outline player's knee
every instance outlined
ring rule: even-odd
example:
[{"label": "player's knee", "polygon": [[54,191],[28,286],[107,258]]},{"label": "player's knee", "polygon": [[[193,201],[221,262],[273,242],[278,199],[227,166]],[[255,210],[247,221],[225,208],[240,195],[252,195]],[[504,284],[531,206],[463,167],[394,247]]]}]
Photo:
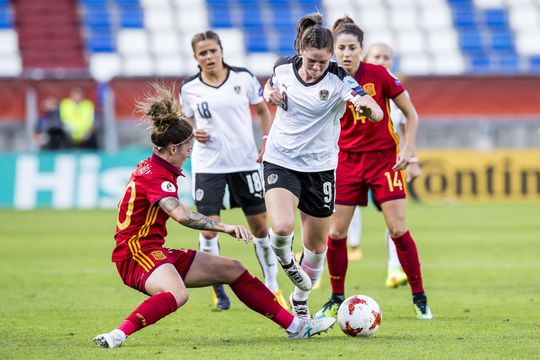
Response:
[{"label": "player's knee", "polygon": [[246,271],[246,267],[238,260],[234,259],[230,259],[227,267],[228,271],[227,270],[228,278],[228,283],[232,283],[235,280],[243,273]]},{"label": "player's knee", "polygon": [[208,240],[213,238],[216,237],[217,233],[216,232],[208,231],[202,231],[201,233],[204,238]]},{"label": "player's knee", "polygon": [[251,230],[254,236],[258,238],[262,238],[267,236],[268,234],[268,230],[266,225],[265,223],[263,224],[257,224],[253,226],[251,226]]},{"label": "player's knee", "polygon": [[347,230],[335,228],[331,228],[329,232],[329,236],[334,240],[343,239],[347,236]]},{"label": "player's knee", "polygon": [[281,221],[276,221],[272,223],[272,230],[276,235],[283,236],[287,236],[291,234],[294,230],[294,222],[288,221],[289,220],[285,220]]},{"label": "player's knee", "polygon": [[389,233],[392,238],[397,238],[402,236],[407,230],[405,225],[404,224],[400,226],[396,225],[392,226],[388,226]]},{"label": "player's knee", "polygon": [[189,297],[187,290],[179,290],[181,291],[177,291],[173,294],[177,303],[177,308],[179,308],[184,305],[188,301]]}]

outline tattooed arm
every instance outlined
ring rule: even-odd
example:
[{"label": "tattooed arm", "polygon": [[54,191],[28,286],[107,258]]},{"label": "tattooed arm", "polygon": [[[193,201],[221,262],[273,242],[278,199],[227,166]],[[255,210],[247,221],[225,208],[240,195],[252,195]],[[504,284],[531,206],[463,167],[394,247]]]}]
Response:
[{"label": "tattooed arm", "polygon": [[179,223],[187,227],[198,230],[207,230],[226,233],[238,239],[241,239],[248,243],[253,235],[244,227],[240,225],[229,225],[209,218],[197,212],[194,212],[188,209],[175,197],[167,197],[159,200],[159,206],[172,218]]}]

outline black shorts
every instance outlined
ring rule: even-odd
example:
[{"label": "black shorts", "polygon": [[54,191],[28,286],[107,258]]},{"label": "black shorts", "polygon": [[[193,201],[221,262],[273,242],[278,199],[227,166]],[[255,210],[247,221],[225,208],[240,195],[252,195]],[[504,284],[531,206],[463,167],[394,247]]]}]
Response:
[{"label": "black shorts", "polygon": [[264,200],[263,186],[261,176],[258,170],[221,174],[201,173],[195,174],[194,192],[193,193],[196,207],[198,212],[206,216],[215,215],[220,215],[221,209],[225,209],[223,204],[223,200],[225,193],[225,186],[227,185],[229,191],[230,205],[231,208],[241,207],[246,216],[254,215],[266,212]]},{"label": "black shorts", "polygon": [[283,188],[292,192],[299,200],[298,208],[303,212],[311,216],[318,217],[326,217],[331,216],[334,210],[335,196],[335,171],[331,170],[318,172],[300,172],[288,169],[268,162],[264,162],[264,183],[265,191],[275,188]]}]

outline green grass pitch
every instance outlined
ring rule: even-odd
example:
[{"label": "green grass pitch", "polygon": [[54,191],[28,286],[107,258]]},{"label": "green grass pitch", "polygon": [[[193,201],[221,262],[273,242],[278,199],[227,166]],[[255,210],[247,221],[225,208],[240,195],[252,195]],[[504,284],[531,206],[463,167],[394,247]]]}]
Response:
[{"label": "green grass pitch", "polygon": [[[383,316],[382,324],[375,336],[368,339],[348,338],[336,327],[327,333],[305,341],[290,341],[277,325],[248,309],[235,298],[229,311],[218,313],[210,311],[210,289],[192,289],[189,302],[174,314],[130,337],[120,349],[108,350],[95,348],[92,339],[98,333],[110,331],[144,299],[143,295],[123,285],[110,258],[116,214],[112,211],[0,211],[0,272],[2,276],[2,291],[0,297],[0,359],[183,359],[350,359],[354,358],[405,359],[461,359],[538,358],[540,351],[540,212],[538,204],[445,204],[441,205],[413,205],[408,208],[408,222],[419,248],[425,284],[434,318],[431,322],[415,320],[408,286],[390,290],[384,287],[386,260],[382,216],[372,208],[364,210],[364,261],[350,263],[347,281],[347,294],[368,294],[380,304]],[[222,234],[221,245],[223,255],[238,258],[257,276],[262,276],[251,245],[246,245]],[[171,247],[196,247],[198,233],[170,222],[167,245]],[[325,301],[330,292],[326,270],[322,288],[311,293],[310,306],[314,313]],[[226,222],[242,222],[240,211],[226,211],[223,215]],[[293,287],[280,271],[280,282],[288,296]],[[297,237],[295,249],[301,248]]]}]

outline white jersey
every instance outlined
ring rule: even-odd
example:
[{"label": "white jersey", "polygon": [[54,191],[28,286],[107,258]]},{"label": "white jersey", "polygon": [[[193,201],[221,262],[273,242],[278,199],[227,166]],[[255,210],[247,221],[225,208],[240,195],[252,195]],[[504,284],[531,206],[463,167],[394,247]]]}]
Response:
[{"label": "white jersey", "polygon": [[180,95],[183,112],[189,117],[194,117],[197,129],[202,129],[209,133],[210,137],[209,142],[205,144],[195,141],[192,153],[192,173],[227,173],[256,170],[260,167],[257,162],[258,150],[254,139],[252,118],[249,104],[257,104],[263,102],[261,84],[247,69],[227,66],[229,70],[225,81],[218,87],[212,86],[203,82],[200,73],[185,80]]},{"label": "white jersey", "polygon": [[402,111],[398,108],[394,101],[390,101],[390,115],[394,130],[395,133],[400,135],[401,136],[400,126],[406,124],[406,118]]},{"label": "white jersey", "polygon": [[298,56],[278,59],[275,65],[272,80],[272,86],[281,92],[283,97],[282,103],[278,108],[269,135],[264,156],[265,161],[296,171],[307,172],[313,172],[333,170],[337,167],[339,147],[337,143],[340,131],[340,119],[344,113],[346,102],[359,95],[350,89],[359,85],[337,63],[331,62],[327,71],[320,79],[313,83],[306,84],[298,74],[298,70],[302,64],[302,59]]}]

